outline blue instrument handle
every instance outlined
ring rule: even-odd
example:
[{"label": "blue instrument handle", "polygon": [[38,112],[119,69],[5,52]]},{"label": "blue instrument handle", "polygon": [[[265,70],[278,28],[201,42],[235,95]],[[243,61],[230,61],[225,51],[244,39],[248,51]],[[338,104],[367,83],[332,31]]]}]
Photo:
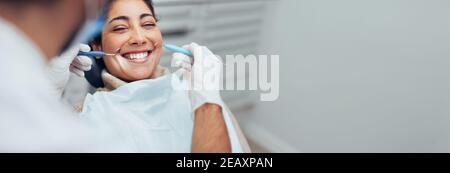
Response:
[{"label": "blue instrument handle", "polygon": [[96,51],[84,52],[80,51],[78,54],[78,56],[82,56],[95,57],[102,57],[107,55],[109,54],[100,51]]},{"label": "blue instrument handle", "polygon": [[164,44],[164,48],[172,52],[182,53],[183,54],[188,56],[193,57],[192,51],[191,53],[190,51],[180,47],[170,44]]}]

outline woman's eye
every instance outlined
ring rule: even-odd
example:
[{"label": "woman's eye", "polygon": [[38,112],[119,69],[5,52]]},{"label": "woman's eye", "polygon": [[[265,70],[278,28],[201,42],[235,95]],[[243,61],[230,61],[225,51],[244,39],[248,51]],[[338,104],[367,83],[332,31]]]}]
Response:
[{"label": "woman's eye", "polygon": [[112,29],[114,30],[112,31],[117,32],[121,32],[126,30],[128,28],[122,27],[117,27]]},{"label": "woman's eye", "polygon": [[147,29],[151,29],[157,25],[154,23],[146,23],[142,25],[144,26],[143,27]]}]

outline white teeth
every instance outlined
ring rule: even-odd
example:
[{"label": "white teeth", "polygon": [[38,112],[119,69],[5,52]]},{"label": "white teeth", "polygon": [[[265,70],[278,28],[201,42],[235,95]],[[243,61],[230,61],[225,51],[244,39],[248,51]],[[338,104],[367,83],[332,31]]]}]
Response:
[{"label": "white teeth", "polygon": [[128,55],[129,59],[143,59],[147,57],[148,56],[148,52],[146,52],[142,53],[130,54]]}]

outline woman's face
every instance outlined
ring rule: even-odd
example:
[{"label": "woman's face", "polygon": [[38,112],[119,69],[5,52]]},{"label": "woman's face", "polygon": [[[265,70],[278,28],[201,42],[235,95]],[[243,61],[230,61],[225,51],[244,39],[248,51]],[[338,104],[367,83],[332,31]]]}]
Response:
[{"label": "woman's face", "polygon": [[145,2],[141,0],[117,0],[112,3],[107,19],[107,23],[102,33],[102,44],[100,48],[103,51],[109,53],[115,53],[120,48],[120,53],[115,56],[110,56],[104,57],[104,60],[106,67],[111,74],[123,80],[129,81],[133,81],[152,78],[153,73],[159,63],[162,47],[162,37],[161,32],[157,26],[155,18]]}]

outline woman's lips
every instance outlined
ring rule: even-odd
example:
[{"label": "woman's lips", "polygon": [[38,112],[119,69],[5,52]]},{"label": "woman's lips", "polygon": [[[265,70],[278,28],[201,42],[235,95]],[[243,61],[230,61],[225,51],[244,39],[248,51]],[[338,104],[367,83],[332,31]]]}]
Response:
[{"label": "woman's lips", "polygon": [[127,53],[119,55],[122,58],[126,59],[128,62],[136,64],[143,64],[147,62],[150,58],[152,52],[151,50],[149,51],[145,51],[137,52]]}]

